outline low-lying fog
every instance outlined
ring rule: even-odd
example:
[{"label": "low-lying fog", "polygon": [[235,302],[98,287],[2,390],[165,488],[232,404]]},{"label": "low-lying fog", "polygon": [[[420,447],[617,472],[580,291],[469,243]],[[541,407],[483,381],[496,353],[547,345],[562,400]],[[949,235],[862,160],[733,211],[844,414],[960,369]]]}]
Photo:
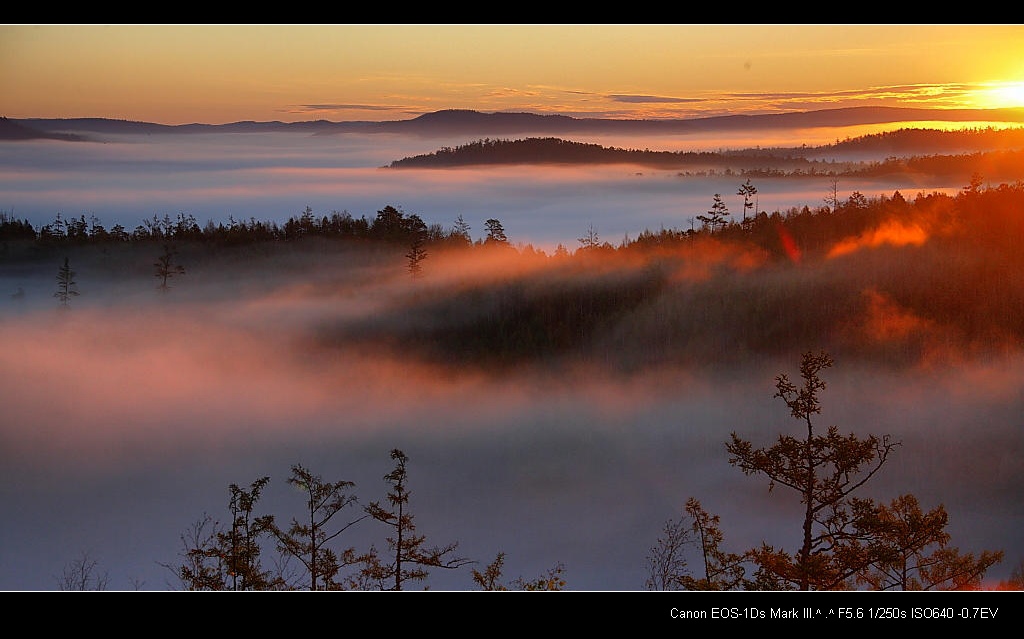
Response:
[{"label": "low-lying fog", "polygon": [[[62,311],[53,295],[57,270],[0,264],[0,513],[0,590],[55,590],[68,563],[87,555],[109,579],[108,589],[166,590],[182,587],[165,565],[181,562],[182,534],[205,514],[228,521],[229,486],[271,477],[256,512],[286,521],[302,512],[302,495],[287,484],[291,466],[299,463],[327,481],[353,481],[361,503],[385,500],[393,447],[407,453],[411,505],[418,531],[433,545],[454,542],[479,571],[503,551],[506,579],[535,578],[561,563],[568,588],[576,590],[641,590],[647,576],[645,560],[668,518],[678,518],[689,496],[720,517],[727,551],[741,552],[764,541],[795,550],[801,518],[795,497],[729,465],[725,444],[732,430],[763,447],[796,426],[773,387],[779,372],[799,380],[799,358],[763,359],[710,372],[677,366],[615,374],[598,364],[554,372],[523,368],[496,374],[453,371],[396,354],[322,339],[323,327],[364,326],[383,314],[394,320],[412,297],[455,289],[467,280],[507,277],[509,264],[485,261],[450,265],[435,255],[425,282],[413,282],[400,263],[360,254],[312,254],[246,261],[226,257],[190,262],[167,294],[156,290],[149,256],[129,263],[114,255],[86,255],[72,262],[80,294]],[[55,217],[96,216],[107,228],[183,211],[199,220],[284,220],[309,206],[319,215],[341,210],[370,219],[388,203],[448,228],[461,214],[480,238],[487,218],[500,218],[511,242],[574,249],[590,225],[611,244],[647,229],[684,228],[721,193],[735,216],[743,211],[738,178],[700,181],[642,169],[512,168],[398,172],[375,168],[395,159],[470,140],[389,140],[382,137],[265,138],[234,135],[86,143],[0,143],[0,210],[40,226]],[[1001,360],[969,361],[912,372],[843,362],[828,370],[819,423],[864,436],[889,434],[903,443],[865,494],[884,501],[911,492],[926,510],[944,504],[953,544],[965,552],[1004,550],[1006,559],[988,573],[989,581],[1004,579],[1024,555],[1022,353],[1009,352]],[[757,182],[760,211],[821,204],[832,184],[822,181]],[[962,185],[848,185],[839,183],[840,197],[938,190]],[[339,538],[339,546],[384,547],[385,530],[364,521]],[[427,583],[433,589],[474,590],[468,567],[453,572],[433,570]],[[830,130],[828,138],[799,140],[813,145],[846,136]]]},{"label": "low-lying fog", "polygon": [[[2,529],[0,590],[53,590],[67,564],[86,554],[110,577],[109,589],[176,589],[182,586],[165,566],[181,561],[182,534],[206,513],[227,522],[229,487],[271,477],[256,514],[274,514],[283,522],[302,513],[302,494],[286,484],[292,464],[301,464],[327,481],[353,481],[361,503],[385,499],[391,448],[406,452],[416,529],[437,545],[458,541],[460,553],[481,570],[500,552],[506,553],[505,577],[535,578],[561,563],[568,588],[583,590],[641,590],[647,575],[645,560],[668,518],[679,518],[687,497],[697,497],[709,512],[720,515],[727,549],[738,552],[767,541],[793,550],[800,536],[799,504],[789,491],[768,492],[767,482],[730,467],[724,445],[732,430],[764,447],[800,427],[774,393],[775,374],[799,378],[799,360],[759,360],[713,372],[680,367],[615,373],[596,362],[571,369],[511,369],[499,374],[461,372],[323,337],[323,329],[361,325],[378,317],[401,318],[405,305],[426,295],[441,297],[472,281],[500,280],[511,272],[503,261],[452,262],[435,255],[430,276],[414,282],[399,264],[367,254],[311,253],[252,262],[213,258],[194,264],[162,294],[149,271],[127,268],[113,256],[77,257],[77,296],[61,311],[50,274],[4,273],[0,287],[22,287],[25,297],[0,299],[0,404],[4,407],[0,449]],[[1024,554],[1020,417],[1024,361],[1017,352],[999,360],[909,372],[838,362],[826,374],[819,423],[863,436],[888,434],[904,442],[865,495],[885,500],[911,492],[927,510],[944,503],[954,544],[963,551],[1005,550],[1007,559],[988,574],[1002,579]],[[364,521],[342,536],[338,546],[384,547],[384,529]],[[475,590],[468,567],[455,571],[433,570],[431,589]]]},{"label": "low-lying fog", "polygon": [[[572,250],[592,226],[600,239],[615,245],[646,230],[695,228],[697,216],[707,213],[719,193],[735,218],[743,215],[743,198],[736,193],[744,180],[737,176],[682,179],[677,172],[633,166],[574,167],[514,167],[413,170],[381,169],[394,160],[469,143],[479,138],[421,138],[386,135],[328,135],[266,134],[119,135],[102,137],[103,142],[5,142],[0,145],[0,211],[38,226],[53,222],[58,212],[64,219],[94,216],[107,230],[119,223],[130,232],[146,219],[190,213],[201,225],[235,220],[284,221],[310,208],[319,216],[345,211],[371,220],[388,204],[449,230],[461,214],[476,240],[485,236],[484,221],[499,218],[510,241],[550,252],[560,243]],[[696,151],[774,146],[823,145],[867,132],[867,127],[836,128],[630,139],[607,137],[571,138],[575,141],[625,148],[677,151]],[[821,205],[834,187],[829,177],[801,180],[756,180],[758,212]],[[892,194],[898,188],[908,197],[920,191],[956,191],[964,184],[863,182],[838,182],[840,198],[857,190],[869,197]]]}]

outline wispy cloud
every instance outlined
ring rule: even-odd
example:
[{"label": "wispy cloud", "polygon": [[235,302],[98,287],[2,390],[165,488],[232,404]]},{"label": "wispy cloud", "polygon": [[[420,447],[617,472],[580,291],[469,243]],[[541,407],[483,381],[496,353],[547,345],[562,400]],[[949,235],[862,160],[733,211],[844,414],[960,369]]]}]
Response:
[{"label": "wispy cloud", "polygon": [[387,111],[405,108],[404,107],[393,105],[353,104],[337,103],[339,104],[313,104],[299,105],[294,108],[298,111],[332,111],[355,110],[364,110]]},{"label": "wispy cloud", "polygon": [[660,96],[644,95],[613,94],[606,96],[614,102],[635,103],[645,104],[648,103],[698,103],[704,101],[699,98],[681,98]]},{"label": "wispy cloud", "polygon": [[633,119],[673,119],[799,111],[854,106],[916,107],[942,109],[964,108],[974,104],[972,98],[991,88],[986,85],[965,83],[933,83],[871,86],[866,88],[818,91],[699,91],[692,95],[633,93],[604,93],[552,85],[496,86],[483,83],[448,83],[443,85],[443,98],[413,94],[388,94],[385,102],[326,102],[289,105],[279,110],[282,114],[339,120],[389,120],[410,118],[435,111],[452,108],[467,108],[489,112],[531,112],[541,114],[557,114],[580,118]]}]

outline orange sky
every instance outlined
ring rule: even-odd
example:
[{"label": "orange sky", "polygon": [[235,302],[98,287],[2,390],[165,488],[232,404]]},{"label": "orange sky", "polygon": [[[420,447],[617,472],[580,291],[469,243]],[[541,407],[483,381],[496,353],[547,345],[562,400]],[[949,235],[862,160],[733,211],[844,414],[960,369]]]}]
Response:
[{"label": "orange sky", "polygon": [[1024,25],[410,25],[0,25],[0,117],[107,117],[174,124],[282,120],[396,120],[448,108],[566,114],[581,117],[645,118],[710,116],[725,113],[805,110],[860,105],[959,107],[1024,106]]}]

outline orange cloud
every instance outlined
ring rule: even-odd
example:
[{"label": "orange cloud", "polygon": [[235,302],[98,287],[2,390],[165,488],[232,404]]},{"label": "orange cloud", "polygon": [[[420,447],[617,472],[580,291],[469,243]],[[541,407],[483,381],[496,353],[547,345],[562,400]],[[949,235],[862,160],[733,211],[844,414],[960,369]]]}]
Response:
[{"label": "orange cloud", "polygon": [[928,233],[923,227],[915,223],[907,223],[893,220],[883,224],[856,237],[843,240],[837,243],[827,254],[827,258],[833,258],[866,248],[871,248],[886,244],[897,246],[910,245],[920,245],[927,241]]}]

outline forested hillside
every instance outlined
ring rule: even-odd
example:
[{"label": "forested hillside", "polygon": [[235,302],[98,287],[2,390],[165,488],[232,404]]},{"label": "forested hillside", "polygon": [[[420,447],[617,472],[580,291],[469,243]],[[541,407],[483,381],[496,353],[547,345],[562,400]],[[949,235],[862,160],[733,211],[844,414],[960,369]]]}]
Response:
[{"label": "forested hillside", "polygon": [[[525,164],[633,164],[649,168],[676,170],[682,175],[726,173],[749,177],[867,176],[876,177],[915,174],[962,178],[965,182],[974,173],[979,172],[995,180],[1014,180],[1024,154],[1024,128],[945,131],[925,129],[905,129],[844,140],[826,146],[705,151],[658,151],[609,147],[551,137],[518,139],[482,139],[455,147],[445,147],[431,153],[394,160],[387,167],[395,169],[438,168],[485,165]],[[881,159],[862,160],[836,159],[854,155],[873,155]]]},{"label": "forested hillside", "polygon": [[[54,272],[65,255],[78,267],[97,260],[135,265],[124,272],[153,278],[153,263],[162,256],[191,271],[210,261],[255,272],[287,256],[294,264],[323,254],[372,253],[380,268],[405,269],[423,290],[395,318],[377,317],[371,324],[324,327],[319,337],[326,343],[356,341],[455,366],[503,367],[522,364],[596,360],[623,370],[652,365],[723,365],[754,356],[781,356],[815,343],[846,359],[863,358],[910,366],[932,358],[972,357],[1019,347],[1024,339],[1024,287],[1010,275],[1022,269],[1019,243],[1024,234],[1024,186],[1018,183],[985,188],[975,181],[956,196],[921,194],[909,201],[901,194],[871,199],[856,193],[836,205],[758,213],[739,220],[703,216],[701,229],[642,229],[614,245],[583,228],[575,246],[560,246],[551,255],[505,236],[500,220],[489,220],[486,236],[475,238],[457,221],[447,228],[386,205],[372,220],[347,214],[317,215],[309,209],[281,225],[255,221],[201,226],[188,216],[156,218],[132,230],[104,227],[97,219],[60,219],[37,230],[9,215],[0,214],[0,253],[8,267]],[[474,259],[485,265],[496,259],[507,261],[506,276],[474,281]],[[445,285],[441,275],[453,258],[466,262],[465,282]],[[231,266],[226,255],[244,256],[246,262]],[[180,288],[197,285],[180,277]]]}]

